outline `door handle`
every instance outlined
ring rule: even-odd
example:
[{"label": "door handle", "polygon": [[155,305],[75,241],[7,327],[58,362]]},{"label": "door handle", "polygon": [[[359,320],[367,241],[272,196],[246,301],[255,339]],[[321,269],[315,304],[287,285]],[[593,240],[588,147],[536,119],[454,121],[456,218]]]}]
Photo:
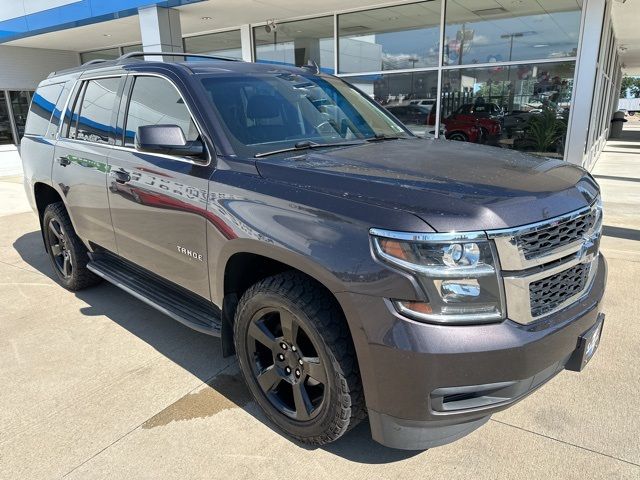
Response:
[{"label": "door handle", "polygon": [[71,162],[67,156],[62,156],[58,158],[58,161],[61,166],[65,167],[71,164]]},{"label": "door handle", "polygon": [[122,169],[118,169],[120,170],[115,170],[110,173],[115,177],[116,182],[119,183],[123,184],[129,182],[131,179],[130,174],[126,171]]}]

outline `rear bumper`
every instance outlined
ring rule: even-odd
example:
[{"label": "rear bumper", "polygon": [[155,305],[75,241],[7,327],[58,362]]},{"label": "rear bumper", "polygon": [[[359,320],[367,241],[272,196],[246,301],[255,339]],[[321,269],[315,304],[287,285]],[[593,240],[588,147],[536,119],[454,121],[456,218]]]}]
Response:
[{"label": "rear bumper", "polygon": [[461,437],[483,424],[490,415],[506,408],[532,392],[565,368],[578,346],[578,338],[597,322],[606,280],[606,262],[601,255],[596,276],[588,294],[568,308],[530,325],[520,325],[508,319],[498,324],[466,326],[446,326],[421,323],[407,319],[397,314],[383,298],[349,293],[337,294],[347,315],[357,351],[373,436],[378,442],[391,447],[407,449],[422,449],[444,444]]}]

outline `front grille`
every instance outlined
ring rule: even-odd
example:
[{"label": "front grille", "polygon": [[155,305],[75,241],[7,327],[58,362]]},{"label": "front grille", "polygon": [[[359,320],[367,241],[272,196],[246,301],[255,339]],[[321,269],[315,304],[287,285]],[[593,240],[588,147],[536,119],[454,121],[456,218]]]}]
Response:
[{"label": "front grille", "polygon": [[590,265],[585,263],[580,263],[562,272],[529,284],[529,289],[531,309],[531,316],[535,318],[555,309],[565,301],[584,290],[589,276]]},{"label": "front grille", "polygon": [[590,230],[596,220],[597,215],[595,210],[591,210],[583,215],[560,223],[553,223],[547,226],[532,232],[517,235],[517,243],[521,250],[527,260],[541,256],[548,252],[567,245],[579,240]]}]

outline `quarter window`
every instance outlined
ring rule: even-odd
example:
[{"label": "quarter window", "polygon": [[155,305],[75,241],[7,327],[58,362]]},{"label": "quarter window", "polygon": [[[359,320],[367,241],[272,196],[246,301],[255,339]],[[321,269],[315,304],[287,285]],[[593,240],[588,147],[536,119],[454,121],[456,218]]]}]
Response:
[{"label": "quarter window", "polygon": [[125,146],[134,146],[136,134],[139,126],[163,124],[176,125],[182,128],[186,140],[191,141],[195,140],[199,137],[199,133],[181,96],[171,83],[160,77],[141,76],[136,78],[133,88],[127,114],[125,133]]},{"label": "quarter window", "polygon": [[33,95],[25,128],[25,134],[44,136],[46,132],[55,107],[56,103],[61,92],[64,84],[61,83],[40,87]]}]

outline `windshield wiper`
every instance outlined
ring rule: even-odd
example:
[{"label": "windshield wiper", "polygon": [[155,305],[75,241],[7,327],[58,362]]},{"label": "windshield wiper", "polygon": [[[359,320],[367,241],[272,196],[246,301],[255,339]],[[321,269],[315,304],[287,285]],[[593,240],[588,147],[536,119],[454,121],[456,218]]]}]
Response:
[{"label": "windshield wiper", "polygon": [[296,143],[294,146],[276,150],[258,153],[254,155],[254,158],[259,158],[281,153],[289,152],[294,151],[328,147],[346,146],[353,145],[359,145],[365,143],[362,141],[355,141],[357,142],[348,141],[329,143],[318,143],[306,140]]},{"label": "windshield wiper", "polygon": [[383,134],[377,133],[374,137],[370,137],[365,140],[368,142],[372,142],[389,140],[408,139],[412,138],[412,137],[405,135],[395,135]]}]

